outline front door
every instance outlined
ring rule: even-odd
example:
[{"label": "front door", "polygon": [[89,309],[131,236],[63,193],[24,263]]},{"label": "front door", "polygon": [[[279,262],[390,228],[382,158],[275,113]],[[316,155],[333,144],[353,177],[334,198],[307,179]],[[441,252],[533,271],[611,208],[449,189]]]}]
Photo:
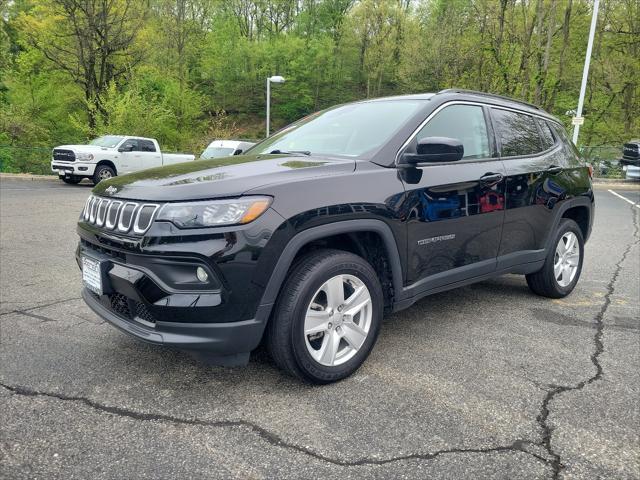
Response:
[{"label": "front door", "polygon": [[129,138],[118,147],[118,157],[116,163],[115,161],[118,175],[123,174],[130,173],[136,170],[138,159],[136,156],[139,152],[137,151],[138,147],[138,140]]},{"label": "front door", "polygon": [[438,163],[400,170],[400,175],[405,184],[408,239],[408,259],[407,282],[413,295],[495,271],[504,218],[505,172],[502,162],[498,159],[490,127],[488,109],[478,104],[459,104],[453,103],[440,108],[409,143],[404,151],[414,153],[419,140],[426,137],[450,137],[461,141],[464,147],[464,154],[462,160],[446,163]]}]

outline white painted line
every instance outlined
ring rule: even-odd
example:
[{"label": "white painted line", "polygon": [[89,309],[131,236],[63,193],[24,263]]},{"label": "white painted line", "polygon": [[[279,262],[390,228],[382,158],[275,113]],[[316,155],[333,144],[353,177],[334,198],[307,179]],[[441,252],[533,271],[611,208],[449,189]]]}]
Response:
[{"label": "white painted line", "polygon": [[627,198],[609,189],[608,192],[625,201],[635,207],[640,208],[640,204],[635,203]]}]

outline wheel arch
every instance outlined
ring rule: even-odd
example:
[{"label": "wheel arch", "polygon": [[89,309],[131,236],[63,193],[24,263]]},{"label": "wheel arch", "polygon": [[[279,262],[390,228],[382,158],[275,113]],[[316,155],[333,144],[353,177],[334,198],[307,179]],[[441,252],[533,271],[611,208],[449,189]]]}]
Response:
[{"label": "wheel arch", "polygon": [[104,165],[108,166],[113,169],[116,175],[118,174],[117,169],[114,163],[110,160],[103,159],[103,160],[98,161],[98,162],[95,167],[97,169],[99,166]]},{"label": "wheel arch", "polygon": [[588,238],[590,230],[590,215],[588,207],[583,205],[576,206],[571,206],[564,211],[561,218],[566,218],[574,220],[578,225],[582,231],[583,237],[585,240]]},{"label": "wheel arch", "polygon": [[[287,273],[298,257],[305,252],[305,248],[309,249],[309,246],[320,240],[336,238],[342,235],[353,236],[366,233],[376,234],[384,246],[391,275],[391,280],[396,302],[403,291],[403,277],[401,261],[396,241],[390,227],[384,221],[371,219],[343,220],[342,221],[310,228],[299,233],[292,237],[283,250],[270,277],[260,302],[259,312],[268,318],[272,307],[276,300]],[[367,257],[352,249],[364,248],[354,242],[349,247],[341,249]]]},{"label": "wheel arch", "polygon": [[[563,202],[559,205],[551,232],[555,232],[563,218],[569,218],[577,222],[581,229],[585,243],[589,237],[592,228],[593,220],[593,199],[586,196],[580,196]],[[547,242],[546,249],[552,248],[551,244],[553,235],[550,234]]]}]

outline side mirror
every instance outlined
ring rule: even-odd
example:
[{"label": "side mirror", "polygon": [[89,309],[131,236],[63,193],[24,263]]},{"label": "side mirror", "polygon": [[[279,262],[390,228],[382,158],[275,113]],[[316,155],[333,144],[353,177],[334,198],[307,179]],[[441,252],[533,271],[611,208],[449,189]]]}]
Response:
[{"label": "side mirror", "polygon": [[416,166],[424,163],[445,162],[457,161],[463,158],[464,154],[464,147],[460,140],[447,137],[427,137],[422,139],[418,142],[416,154],[410,153],[403,154],[401,158],[401,163]]},{"label": "side mirror", "polygon": [[235,157],[235,155],[239,155],[242,154],[243,150],[241,149],[236,149],[233,154]]},{"label": "side mirror", "polygon": [[131,152],[133,149],[133,145],[125,145],[127,146],[122,146],[118,148],[118,152]]}]

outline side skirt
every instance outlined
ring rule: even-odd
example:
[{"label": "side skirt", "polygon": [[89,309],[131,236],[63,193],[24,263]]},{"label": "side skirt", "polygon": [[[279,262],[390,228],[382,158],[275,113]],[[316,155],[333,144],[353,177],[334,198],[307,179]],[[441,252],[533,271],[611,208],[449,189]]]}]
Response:
[{"label": "side skirt", "polygon": [[[419,300],[430,295],[450,290],[471,284],[487,280],[507,274],[526,274],[533,273],[541,269],[544,264],[544,258],[541,260],[505,267],[491,272],[446,284],[419,292],[412,296],[401,300],[395,303],[393,307],[393,312],[400,311],[409,307]],[[498,266],[502,262],[498,258]]]}]

